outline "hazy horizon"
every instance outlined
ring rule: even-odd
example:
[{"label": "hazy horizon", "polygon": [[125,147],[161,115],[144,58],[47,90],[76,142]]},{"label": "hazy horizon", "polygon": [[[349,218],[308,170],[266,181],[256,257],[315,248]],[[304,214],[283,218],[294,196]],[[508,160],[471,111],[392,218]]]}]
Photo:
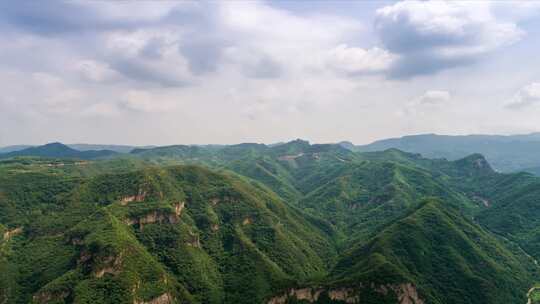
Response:
[{"label": "hazy horizon", "polygon": [[164,144],[159,144],[161,145],[151,143],[137,144],[121,143],[85,142],[64,142],[56,140],[52,140],[44,142],[34,143],[20,143],[0,146],[0,148],[4,148],[14,146],[37,146],[55,143],[60,143],[66,145],[84,145],[123,146],[144,147],[159,146],[182,145],[231,145],[247,143],[253,143],[269,145],[281,143],[285,143],[297,140],[303,140],[307,141],[311,144],[334,144],[344,142],[349,142],[355,145],[367,145],[378,141],[390,139],[396,139],[406,137],[423,136],[427,135],[446,136],[456,137],[467,136],[501,136],[505,137],[533,135],[540,134],[540,132],[531,132],[527,133],[501,134],[447,134],[429,133],[407,134],[399,136],[381,138],[366,142],[358,143],[345,139],[326,142],[319,142],[311,140],[308,138],[291,138],[273,142],[253,141],[246,141],[223,143],[183,143],[183,142]]}]

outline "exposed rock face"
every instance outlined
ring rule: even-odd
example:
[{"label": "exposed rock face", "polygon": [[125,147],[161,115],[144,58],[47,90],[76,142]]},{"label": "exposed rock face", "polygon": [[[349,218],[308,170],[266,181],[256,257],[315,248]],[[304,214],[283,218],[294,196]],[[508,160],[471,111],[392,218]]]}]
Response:
[{"label": "exposed rock face", "polygon": [[195,234],[191,232],[190,233],[190,238],[186,243],[186,245],[193,247],[199,248],[201,247],[199,235]]},{"label": "exposed rock face", "polygon": [[267,304],[286,304],[288,299],[295,299],[299,301],[302,300],[312,303],[318,301],[320,295],[323,291],[323,289],[310,288],[306,288],[296,289],[292,288],[286,293],[282,295],[273,298],[268,301]]},{"label": "exposed rock face", "polygon": [[360,301],[359,296],[354,294],[355,293],[354,289],[350,288],[342,288],[338,289],[328,290],[328,295],[331,300],[338,300],[342,301],[346,303],[359,303]]},{"label": "exposed rock face", "polygon": [[293,296],[297,298],[299,300],[306,300],[310,302],[313,302],[318,300],[319,296],[322,291],[321,289],[317,290],[314,290],[310,288],[302,288],[304,289],[291,290],[289,296]]},{"label": "exposed rock face", "polygon": [[252,223],[252,219],[248,217],[244,219],[242,223],[244,225],[248,225]]},{"label": "exposed rock face", "polygon": [[89,251],[85,249],[86,250],[81,250],[79,257],[77,260],[77,264],[80,265],[84,264],[93,269],[92,273],[95,277],[100,278],[106,274],[110,274],[115,275],[121,272],[123,260],[124,253],[122,251],[120,254],[103,257],[93,254]]},{"label": "exposed rock face", "polygon": [[149,213],[143,216],[136,218],[129,218],[123,221],[126,225],[138,225],[140,230],[143,231],[144,225],[149,224],[158,223],[162,224],[163,223],[167,223],[171,224],[178,223],[182,210],[185,207],[183,203],[175,206],[175,213],[168,213],[161,211],[156,210]]},{"label": "exposed rock face", "polygon": [[21,227],[20,227],[4,232],[3,236],[3,240],[7,241],[8,240],[15,236],[20,234],[23,232],[23,228]]},{"label": "exposed rock face", "polygon": [[140,188],[137,195],[129,196],[125,196],[120,199],[120,200],[121,205],[125,205],[124,206],[131,202],[139,202],[144,201],[145,198],[147,194],[147,192],[141,189]]},{"label": "exposed rock face", "polygon": [[399,302],[401,304],[424,304],[424,301],[419,298],[415,285],[414,287],[411,283],[407,283],[405,284],[393,285],[394,290],[398,296]]},{"label": "exposed rock face", "polygon": [[110,256],[104,259],[103,264],[105,265],[104,267],[99,269],[94,272],[95,276],[95,277],[100,278],[104,276],[106,274],[112,274],[114,275],[120,272],[120,267],[122,263],[122,255],[117,256],[119,257],[111,256]]},{"label": "exposed rock face", "polygon": [[304,155],[304,153],[298,153],[300,154],[292,155],[283,155],[278,157],[278,160],[285,161],[295,160],[295,159],[300,157]]},{"label": "exposed rock face", "polygon": [[270,299],[267,303],[268,304],[282,304],[286,303],[287,299],[288,299],[288,295],[286,294],[283,295],[274,297]]},{"label": "exposed rock face", "polygon": [[173,299],[172,295],[168,293],[164,293],[158,297],[151,300],[150,301],[134,300],[133,304],[171,304],[173,303]]},{"label": "exposed rock face", "polygon": [[177,217],[181,217],[180,216],[182,212],[185,207],[185,202],[179,202],[174,205],[175,209],[175,213]]},{"label": "exposed rock face", "polygon": [[474,195],[476,196],[473,196],[473,199],[480,202],[485,206],[483,207],[490,207],[490,203],[489,200],[486,199],[482,197],[478,196]]},{"label": "exposed rock face", "polygon": [[424,304],[423,300],[419,298],[416,288],[410,283],[405,283],[403,284],[389,284],[376,286],[372,284],[368,287],[364,287],[361,283],[358,288],[346,287],[326,289],[327,288],[311,288],[291,289],[286,293],[273,297],[266,304],[283,304],[287,303],[289,299],[294,299],[298,301],[302,300],[311,303],[317,303],[322,294],[326,293],[329,299],[336,301],[340,301],[344,303],[353,304],[355,303],[362,304],[361,297],[362,289],[369,288],[383,295],[387,295],[391,291],[397,296],[396,303],[399,304]]},{"label": "exposed rock face", "polygon": [[62,292],[40,292],[33,296],[33,301],[36,303],[40,303],[63,302],[63,300],[69,296],[69,292],[65,291],[60,291]]},{"label": "exposed rock face", "polygon": [[117,274],[117,273],[114,268],[110,267],[106,267],[99,270],[95,273],[95,277],[100,278],[104,276],[106,274],[110,274],[114,275]]}]

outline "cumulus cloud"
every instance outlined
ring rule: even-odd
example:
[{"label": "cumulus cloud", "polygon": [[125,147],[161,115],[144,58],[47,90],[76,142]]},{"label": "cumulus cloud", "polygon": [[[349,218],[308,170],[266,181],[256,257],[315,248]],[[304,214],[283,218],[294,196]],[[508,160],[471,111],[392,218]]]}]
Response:
[{"label": "cumulus cloud", "polygon": [[[341,3],[352,8],[347,14],[313,8],[298,11],[270,1],[241,1],[203,2],[151,1],[143,2],[61,1],[51,0],[47,6],[29,1],[0,3],[0,81],[3,85],[0,100],[0,113],[7,113],[8,119],[0,119],[0,130],[19,130],[33,140],[38,120],[61,131],[71,124],[94,126],[97,119],[103,129],[117,130],[116,135],[131,131],[140,142],[155,141],[177,143],[181,141],[215,142],[265,139],[267,134],[274,134],[273,141],[301,129],[305,134],[328,134],[328,139],[348,125],[350,134],[366,134],[356,122],[360,116],[369,125],[381,124],[388,113],[403,107],[408,99],[398,96],[413,96],[426,88],[437,88],[454,79],[410,78],[474,62],[523,37],[523,32],[516,25],[530,8],[517,10],[501,9],[499,4],[476,2],[399,2],[369,13],[385,3],[366,5],[366,12],[375,17],[375,22],[357,9],[364,4]],[[446,114],[444,105],[455,104],[449,92],[430,90],[409,101],[410,113],[439,112],[438,120]],[[146,124],[171,132],[140,136]],[[88,129],[96,142],[112,134]],[[120,127],[132,123],[134,115],[146,122],[128,129]],[[0,143],[17,139],[17,135],[0,133]],[[452,83],[452,92],[462,84]],[[404,81],[393,81],[392,77],[399,77]],[[215,124],[228,127],[215,129]],[[520,100],[527,99],[524,92]]]},{"label": "cumulus cloud", "polygon": [[442,70],[476,62],[485,55],[501,47],[515,43],[523,37],[524,33],[515,23],[498,21],[492,12],[492,4],[488,2],[432,1],[405,1],[381,8],[376,11],[375,28],[385,48],[392,53],[400,55],[400,59],[395,63],[390,76],[406,78],[417,75],[434,73]]},{"label": "cumulus cloud", "polygon": [[528,108],[528,107],[540,104],[540,83],[537,82],[533,82],[521,88],[507,103],[506,107],[512,109],[517,109]]},{"label": "cumulus cloud", "polygon": [[169,111],[174,110],[178,108],[179,104],[178,100],[166,93],[159,92],[155,92],[143,90],[130,90],[124,94],[119,102],[119,106],[133,111],[143,112],[150,113],[163,113]]},{"label": "cumulus cloud", "polygon": [[112,68],[127,78],[136,81],[167,87],[184,86],[189,84],[193,79],[191,72],[189,70],[189,62],[178,50],[180,42],[180,38],[177,31],[171,29],[152,30],[122,31],[116,31],[107,33],[105,47],[102,51],[106,60],[107,60]]},{"label": "cumulus cloud", "polygon": [[365,49],[357,47],[350,47],[345,44],[341,44],[329,52],[327,59],[327,63],[330,67],[342,72],[352,75],[386,72],[397,58],[398,57],[383,49],[375,47],[370,49]]},{"label": "cumulus cloud", "polygon": [[119,75],[116,71],[112,69],[107,63],[99,62],[92,60],[81,60],[74,65],[74,69],[79,73],[84,80],[94,82],[109,82],[118,79]]}]

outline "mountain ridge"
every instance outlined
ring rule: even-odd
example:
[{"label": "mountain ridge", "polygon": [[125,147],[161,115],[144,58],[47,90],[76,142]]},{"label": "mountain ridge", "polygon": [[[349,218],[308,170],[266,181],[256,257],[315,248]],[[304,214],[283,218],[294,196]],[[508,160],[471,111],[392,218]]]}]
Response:
[{"label": "mountain ridge", "polygon": [[354,146],[353,150],[360,152],[382,151],[391,148],[396,148],[408,152],[419,153],[428,158],[446,158],[450,160],[455,160],[474,153],[480,153],[484,155],[496,169],[506,172],[510,172],[524,170],[534,167],[540,166],[540,155],[536,152],[540,150],[540,133],[531,133],[522,135],[442,135],[430,134],[412,135],[395,138],[379,140],[369,144],[365,145]]},{"label": "mountain ridge", "polygon": [[80,151],[58,142],[54,142],[39,146],[26,148],[21,150],[4,153],[0,154],[0,158],[7,158],[25,156],[43,157],[58,158],[70,158],[87,159],[91,159],[116,155],[118,153],[111,150],[92,150]]}]

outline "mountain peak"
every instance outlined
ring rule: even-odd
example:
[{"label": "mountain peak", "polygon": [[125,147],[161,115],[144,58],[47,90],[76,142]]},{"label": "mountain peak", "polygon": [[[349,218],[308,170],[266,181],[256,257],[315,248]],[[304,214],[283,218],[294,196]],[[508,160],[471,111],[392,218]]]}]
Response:
[{"label": "mountain peak", "polygon": [[41,146],[38,148],[60,148],[68,150],[75,150],[64,144],[60,142],[52,142]]},{"label": "mountain peak", "polygon": [[340,141],[342,142],[338,142],[337,144],[342,147],[349,150],[354,151],[355,147],[353,143],[349,141]]},{"label": "mountain peak", "polygon": [[310,142],[309,141],[298,138],[296,139],[291,141],[286,144],[295,144],[306,145],[310,145]]},{"label": "mountain peak", "polygon": [[455,161],[456,165],[457,165],[466,171],[470,174],[490,174],[495,172],[491,166],[486,158],[482,154],[476,153],[468,156],[459,160]]}]

